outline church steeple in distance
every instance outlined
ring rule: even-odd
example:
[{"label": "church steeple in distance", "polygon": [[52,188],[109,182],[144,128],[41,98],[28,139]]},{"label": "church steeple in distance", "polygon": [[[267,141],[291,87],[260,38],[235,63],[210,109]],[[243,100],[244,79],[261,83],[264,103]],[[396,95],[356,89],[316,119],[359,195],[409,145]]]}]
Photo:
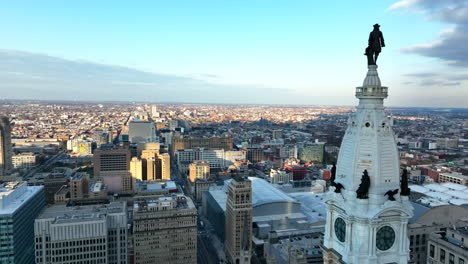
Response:
[{"label": "church steeple in distance", "polygon": [[[356,88],[356,97],[360,100],[355,113],[348,118],[348,125],[341,146],[336,167],[336,173],[333,184],[326,198],[327,212],[325,234],[323,247],[324,253],[324,263],[381,264],[391,263],[406,264],[409,259],[409,240],[407,236],[407,220],[413,216],[413,209],[409,201],[408,196],[400,195],[400,167],[398,151],[395,136],[392,128],[393,124],[392,120],[385,115],[383,101],[388,95],[388,87],[382,86],[377,70],[377,58],[384,44],[380,25],[376,24],[369,37],[369,44],[365,52],[368,63],[368,71],[362,86]],[[343,186],[337,193],[335,186]]]}]

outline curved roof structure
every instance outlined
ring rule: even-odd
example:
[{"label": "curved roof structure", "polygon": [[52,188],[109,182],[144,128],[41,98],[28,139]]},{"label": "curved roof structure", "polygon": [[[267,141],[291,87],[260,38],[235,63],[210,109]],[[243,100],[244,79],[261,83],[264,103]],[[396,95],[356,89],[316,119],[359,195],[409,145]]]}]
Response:
[{"label": "curved roof structure", "polygon": [[[301,213],[301,205],[302,204],[282,191],[276,188],[263,179],[254,177],[247,178],[252,182],[252,204],[254,216],[276,215],[283,214]],[[209,192],[224,211],[226,210],[227,190],[227,186],[231,180],[226,180],[221,188],[219,187],[210,187]]]},{"label": "curved roof structure", "polygon": [[462,206],[450,205],[444,205],[442,206],[438,206],[430,209],[426,208],[426,210],[422,210],[420,214],[416,214],[410,221],[410,223],[431,224],[436,223],[440,224],[441,223],[451,223],[453,224],[463,219],[468,219],[468,208]]},{"label": "curved roof structure", "polygon": [[[255,207],[260,206],[265,204],[274,203],[291,202],[298,203],[298,202],[286,194],[282,191],[276,188],[269,183],[263,179],[254,177],[247,177],[252,183],[252,206]],[[224,183],[223,189],[227,194],[227,187],[231,180],[226,180]]]}]

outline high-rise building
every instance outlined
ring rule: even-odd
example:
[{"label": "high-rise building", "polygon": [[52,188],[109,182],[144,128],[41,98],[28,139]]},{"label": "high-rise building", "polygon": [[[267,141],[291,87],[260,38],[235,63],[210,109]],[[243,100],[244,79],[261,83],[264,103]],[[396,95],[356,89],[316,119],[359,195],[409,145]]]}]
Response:
[{"label": "high-rise building", "polygon": [[463,227],[468,225],[467,218],[468,220],[468,208],[463,206],[447,205],[437,206],[432,208],[428,208],[418,204],[414,204],[415,210],[419,212],[415,217],[411,218],[408,225],[408,229],[410,249],[410,259],[408,263],[417,264],[427,264],[428,240],[429,236],[430,238],[431,233],[452,228]]},{"label": "high-rise building", "polygon": [[99,177],[103,172],[124,171],[129,171],[130,154],[130,150],[126,149],[117,149],[111,148],[113,149],[99,149],[95,152],[93,157],[94,167],[94,176]]},{"label": "high-rise building", "polygon": [[0,185],[0,263],[9,264],[27,264],[34,263],[34,220],[45,206],[45,198],[43,186],[27,186],[27,182],[7,182]]},{"label": "high-rise building", "polygon": [[77,137],[67,141],[67,149],[75,153],[79,154],[88,155],[92,154],[93,148],[93,143],[91,138],[81,137]]},{"label": "high-rise building", "polygon": [[130,162],[130,173],[133,179],[139,180],[143,180],[143,165],[142,160],[134,156]]},{"label": "high-rise building", "polygon": [[0,117],[0,176],[5,176],[9,174],[13,167],[12,160],[12,156],[11,133],[11,126],[8,117]]},{"label": "high-rise building", "polygon": [[154,199],[135,202],[133,212],[133,238],[134,256],[135,264],[161,263],[182,264],[193,264],[197,263],[197,211],[191,199],[182,195],[168,195]]},{"label": "high-rise building", "polygon": [[99,148],[104,144],[111,144],[113,140],[113,133],[112,128],[108,127],[110,128],[104,128],[96,129],[94,132],[93,136],[93,140],[96,142],[97,148]]},{"label": "high-rise building", "polygon": [[177,150],[190,149],[196,148],[215,149],[224,149],[225,151],[233,149],[233,137],[212,137],[208,138],[198,137],[186,137],[176,136],[172,138],[171,152],[173,156]]},{"label": "high-rise building", "polygon": [[273,130],[272,135],[273,139],[279,139],[283,138],[283,130]]},{"label": "high-rise building", "polygon": [[[34,225],[34,231],[29,234],[31,237],[34,233],[36,253],[35,263],[39,264],[66,263],[97,263],[124,264],[128,263],[128,231],[127,208],[126,203],[112,203],[107,205],[91,206],[67,207],[63,205],[57,205],[46,208],[36,219]],[[27,263],[34,263],[33,261]]]},{"label": "high-rise building", "polygon": [[61,189],[64,185],[67,185],[68,181],[68,177],[66,177],[64,173],[53,172],[48,175],[48,176],[44,178],[44,183],[45,197],[47,204],[53,204],[55,201],[55,193]]},{"label": "high-rise building", "polygon": [[280,152],[279,154],[281,158],[285,158],[286,159],[291,158],[296,159],[298,156],[298,150],[297,145],[293,144],[289,144],[285,145],[280,148]]},{"label": "high-rise building", "polygon": [[264,149],[262,148],[248,148],[246,157],[250,162],[255,163],[265,160],[265,156]]},{"label": "high-rise building", "polygon": [[111,149],[99,149],[95,152],[93,157],[94,165],[94,176],[102,181],[108,188],[108,192],[127,193],[133,191],[132,181],[132,177],[130,173],[130,160],[131,154],[129,149],[109,148]]},{"label": "high-rise building", "polygon": [[13,168],[18,169],[30,169],[36,165],[36,155],[33,154],[35,153],[29,152],[25,153],[22,153],[17,155],[13,155],[12,158],[12,160]]},{"label": "high-rise building", "polygon": [[228,194],[226,203],[225,230],[225,247],[227,258],[230,263],[243,264],[251,263],[251,256],[252,244],[251,240],[252,234],[252,187],[251,182],[248,178],[241,176],[235,176],[228,185]]},{"label": "high-rise building", "polygon": [[142,153],[143,150],[153,150],[157,152],[158,153],[160,153],[160,149],[161,149],[160,143],[156,142],[152,142],[150,143],[138,143],[137,146],[137,156],[140,157]]},{"label": "high-rise building", "polygon": [[177,120],[169,120],[169,129],[172,130],[177,130],[175,129],[179,127],[179,121]]},{"label": "high-rise building", "polygon": [[155,105],[151,105],[151,117],[154,118],[158,118],[159,116],[159,112],[157,110],[157,106]]},{"label": "high-rise building", "polygon": [[242,150],[237,151],[233,150],[229,151],[224,151],[224,163],[225,167],[228,167],[232,165],[237,161],[245,161],[246,159],[246,151]]},{"label": "high-rise building", "polygon": [[170,180],[170,157],[168,153],[160,153],[159,150],[143,150],[141,155],[142,165],[142,180]]},{"label": "high-rise building", "polygon": [[130,121],[129,124],[129,139],[131,143],[137,143],[144,142],[142,143],[156,142],[157,140],[156,131],[154,122],[150,121]]},{"label": "high-rise building", "polygon": [[[324,257],[324,263],[344,263],[363,264],[388,263],[407,264],[409,259],[409,241],[407,233],[408,220],[413,216],[413,208],[407,196],[400,195],[400,171],[399,156],[391,119],[387,117],[384,111],[383,101],[387,96],[387,87],[383,87],[378,76],[376,65],[370,65],[362,87],[356,88],[356,96],[359,100],[357,111],[349,117],[348,126],[343,139],[338,157],[336,175],[332,190],[326,198],[327,212],[323,247]],[[408,195],[405,188],[403,193]]]},{"label": "high-rise building", "polygon": [[298,158],[303,162],[316,162],[321,163],[323,162],[324,152],[324,147],[325,143],[321,142],[317,142],[313,143],[307,143],[298,149]]},{"label": "high-rise building", "polygon": [[76,199],[80,199],[88,195],[90,187],[90,182],[89,175],[88,175],[84,173],[76,173],[71,179],[69,184],[70,188],[70,197],[72,200]]},{"label": "high-rise building", "polygon": [[189,169],[189,178],[192,183],[194,183],[196,179],[208,179],[210,175],[210,167],[208,162],[206,161],[194,161],[194,163],[190,164]]},{"label": "high-rise building", "polygon": [[193,149],[188,149],[178,150],[176,153],[176,158],[179,170],[184,173],[188,173],[189,168],[190,164],[197,160],[203,160],[207,161],[210,167],[210,170],[220,170],[225,168],[225,154],[224,149],[210,149],[197,148]]},{"label": "high-rise building", "polygon": [[444,263],[453,264],[461,264],[468,263],[468,253],[466,249],[468,246],[468,226],[464,226],[453,229],[449,228],[445,231],[441,231],[430,234],[428,241],[427,259],[429,264],[446,264]]},{"label": "high-rise building", "polygon": [[195,190],[195,195],[196,203],[201,203],[202,201],[202,197],[204,192],[208,191],[211,186],[216,186],[217,184],[215,180],[213,179],[195,179],[195,184],[194,182]]}]

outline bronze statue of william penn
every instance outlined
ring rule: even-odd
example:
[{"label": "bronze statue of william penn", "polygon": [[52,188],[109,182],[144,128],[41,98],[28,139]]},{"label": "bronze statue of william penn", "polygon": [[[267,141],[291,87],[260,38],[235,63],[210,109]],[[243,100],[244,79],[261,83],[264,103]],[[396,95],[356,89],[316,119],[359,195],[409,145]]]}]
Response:
[{"label": "bronze statue of william penn", "polygon": [[364,56],[365,55],[366,55],[368,59],[368,65],[376,65],[377,59],[382,47],[386,47],[385,46],[383,35],[379,28],[380,28],[380,25],[376,24],[373,26],[374,30],[370,32],[368,43],[368,47],[366,48]]}]

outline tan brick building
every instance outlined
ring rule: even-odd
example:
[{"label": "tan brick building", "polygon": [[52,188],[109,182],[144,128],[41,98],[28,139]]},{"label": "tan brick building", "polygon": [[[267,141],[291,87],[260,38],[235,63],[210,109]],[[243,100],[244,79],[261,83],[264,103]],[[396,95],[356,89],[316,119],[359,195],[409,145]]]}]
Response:
[{"label": "tan brick building", "polygon": [[183,195],[166,195],[155,199],[151,199],[135,202],[133,212],[133,232],[134,264],[140,264],[160,263],[183,264],[197,264],[197,211],[191,199]]},{"label": "tan brick building", "polygon": [[239,176],[234,177],[228,185],[228,194],[226,203],[225,230],[225,249],[228,260],[230,263],[241,264],[246,264],[251,263],[251,256],[252,244],[251,240],[252,234],[252,188],[251,181],[247,177]]},{"label": "tan brick building", "polygon": [[194,161],[189,167],[189,178],[192,183],[197,179],[208,179],[210,176],[210,166],[208,162],[206,161]]}]

